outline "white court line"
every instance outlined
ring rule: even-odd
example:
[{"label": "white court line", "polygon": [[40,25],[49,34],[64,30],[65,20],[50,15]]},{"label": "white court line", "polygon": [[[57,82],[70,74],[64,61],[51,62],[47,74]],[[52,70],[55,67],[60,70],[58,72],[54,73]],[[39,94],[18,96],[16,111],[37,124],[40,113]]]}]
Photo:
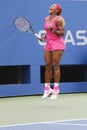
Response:
[{"label": "white court line", "polygon": [[87,124],[78,124],[74,123],[76,124],[72,123],[50,123],[50,126],[52,124],[53,126],[53,124],[57,125],[61,125],[72,126],[87,126]]},{"label": "white court line", "polygon": [[[69,124],[73,125],[71,123],[67,123],[65,122],[72,121],[82,121],[80,120],[84,121],[82,120],[87,120],[87,118],[78,118],[80,119],[75,119],[61,120],[51,121],[45,122],[41,122],[29,123],[21,124],[7,125],[0,126],[0,128],[7,127],[12,127],[19,126],[32,125],[45,124],[58,124],[56,123],[61,124]],[[64,122],[66,123],[61,123]],[[79,123],[79,125],[80,125],[80,124]],[[84,123],[84,125],[85,125],[85,124]],[[87,126],[87,125],[86,124],[86,126]]]}]

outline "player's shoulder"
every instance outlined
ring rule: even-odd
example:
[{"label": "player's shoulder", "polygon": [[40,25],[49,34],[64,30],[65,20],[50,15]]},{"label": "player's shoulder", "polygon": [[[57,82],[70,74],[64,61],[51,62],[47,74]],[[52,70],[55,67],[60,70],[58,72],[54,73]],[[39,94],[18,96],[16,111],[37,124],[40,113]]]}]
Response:
[{"label": "player's shoulder", "polygon": [[64,20],[63,16],[59,15],[58,19],[56,20]]},{"label": "player's shoulder", "polygon": [[46,16],[45,19],[45,21],[49,19],[49,16]]},{"label": "player's shoulder", "polygon": [[63,16],[60,15],[57,20],[58,23],[61,23],[62,21],[63,25],[65,25],[65,21],[63,17]]}]

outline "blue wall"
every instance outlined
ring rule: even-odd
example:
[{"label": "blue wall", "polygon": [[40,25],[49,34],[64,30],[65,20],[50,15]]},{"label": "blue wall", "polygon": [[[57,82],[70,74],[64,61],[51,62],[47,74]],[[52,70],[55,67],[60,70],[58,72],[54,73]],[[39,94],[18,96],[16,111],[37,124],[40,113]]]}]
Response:
[{"label": "blue wall", "polygon": [[[29,84],[4,85],[0,85],[0,96],[10,96],[23,95],[38,94],[42,94],[44,85],[40,83],[40,66],[45,64],[44,63],[43,53],[44,51],[43,46],[40,45],[37,39],[33,35],[28,33],[20,32],[14,27],[13,22],[16,16],[23,16],[29,19],[30,20],[35,31],[38,33],[42,30],[44,30],[43,26],[44,22],[44,18],[48,15],[48,11],[49,7],[51,4],[59,2],[60,3],[63,9],[62,17],[63,16],[66,22],[64,39],[66,44],[66,49],[64,53],[61,61],[61,65],[81,65],[87,64],[87,29],[86,25],[87,23],[87,19],[85,14],[87,11],[87,1],[83,1],[61,0],[53,0],[55,1],[49,0],[0,0],[0,66],[2,66],[29,65],[30,67],[30,72],[29,70],[31,81]],[[79,91],[83,92],[87,91],[86,84],[87,86],[86,81],[85,83],[64,83],[60,84],[61,93],[74,92],[79,92]],[[81,88],[82,84],[84,84],[83,90],[82,88]]]}]

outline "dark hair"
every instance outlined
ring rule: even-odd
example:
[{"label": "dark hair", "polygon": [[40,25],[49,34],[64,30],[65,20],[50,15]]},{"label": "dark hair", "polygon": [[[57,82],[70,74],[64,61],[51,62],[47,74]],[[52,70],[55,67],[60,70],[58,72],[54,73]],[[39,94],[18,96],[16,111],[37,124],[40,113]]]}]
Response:
[{"label": "dark hair", "polygon": [[62,12],[62,7],[57,13],[57,15],[60,15]]}]

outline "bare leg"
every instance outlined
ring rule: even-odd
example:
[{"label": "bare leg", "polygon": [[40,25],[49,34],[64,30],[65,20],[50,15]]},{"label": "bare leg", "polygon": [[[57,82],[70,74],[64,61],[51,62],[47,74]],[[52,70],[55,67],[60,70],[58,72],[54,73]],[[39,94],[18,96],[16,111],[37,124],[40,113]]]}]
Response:
[{"label": "bare leg", "polygon": [[45,65],[46,63],[45,70],[45,83],[51,84],[50,83],[52,72],[52,52],[50,51],[45,51],[44,53]]},{"label": "bare leg", "polygon": [[53,65],[54,77],[54,83],[55,81],[54,85],[53,92],[50,99],[52,99],[52,100],[57,98],[57,97],[59,93],[59,89],[58,85],[59,87],[60,75],[60,65],[59,67],[61,57],[63,52],[64,51],[57,50],[55,51],[53,51],[52,54],[52,61]]},{"label": "bare leg", "polygon": [[52,53],[52,59],[53,65],[54,77],[54,81],[55,83],[59,83],[60,79],[60,65],[59,67],[61,57],[63,52],[64,51],[58,50],[54,51]]},{"label": "bare leg", "polygon": [[50,51],[46,51],[46,49],[44,53],[45,65],[46,63],[45,70],[45,82],[44,93],[42,97],[43,99],[48,97],[52,92],[53,91],[50,87],[50,82],[52,74],[52,52]]}]

